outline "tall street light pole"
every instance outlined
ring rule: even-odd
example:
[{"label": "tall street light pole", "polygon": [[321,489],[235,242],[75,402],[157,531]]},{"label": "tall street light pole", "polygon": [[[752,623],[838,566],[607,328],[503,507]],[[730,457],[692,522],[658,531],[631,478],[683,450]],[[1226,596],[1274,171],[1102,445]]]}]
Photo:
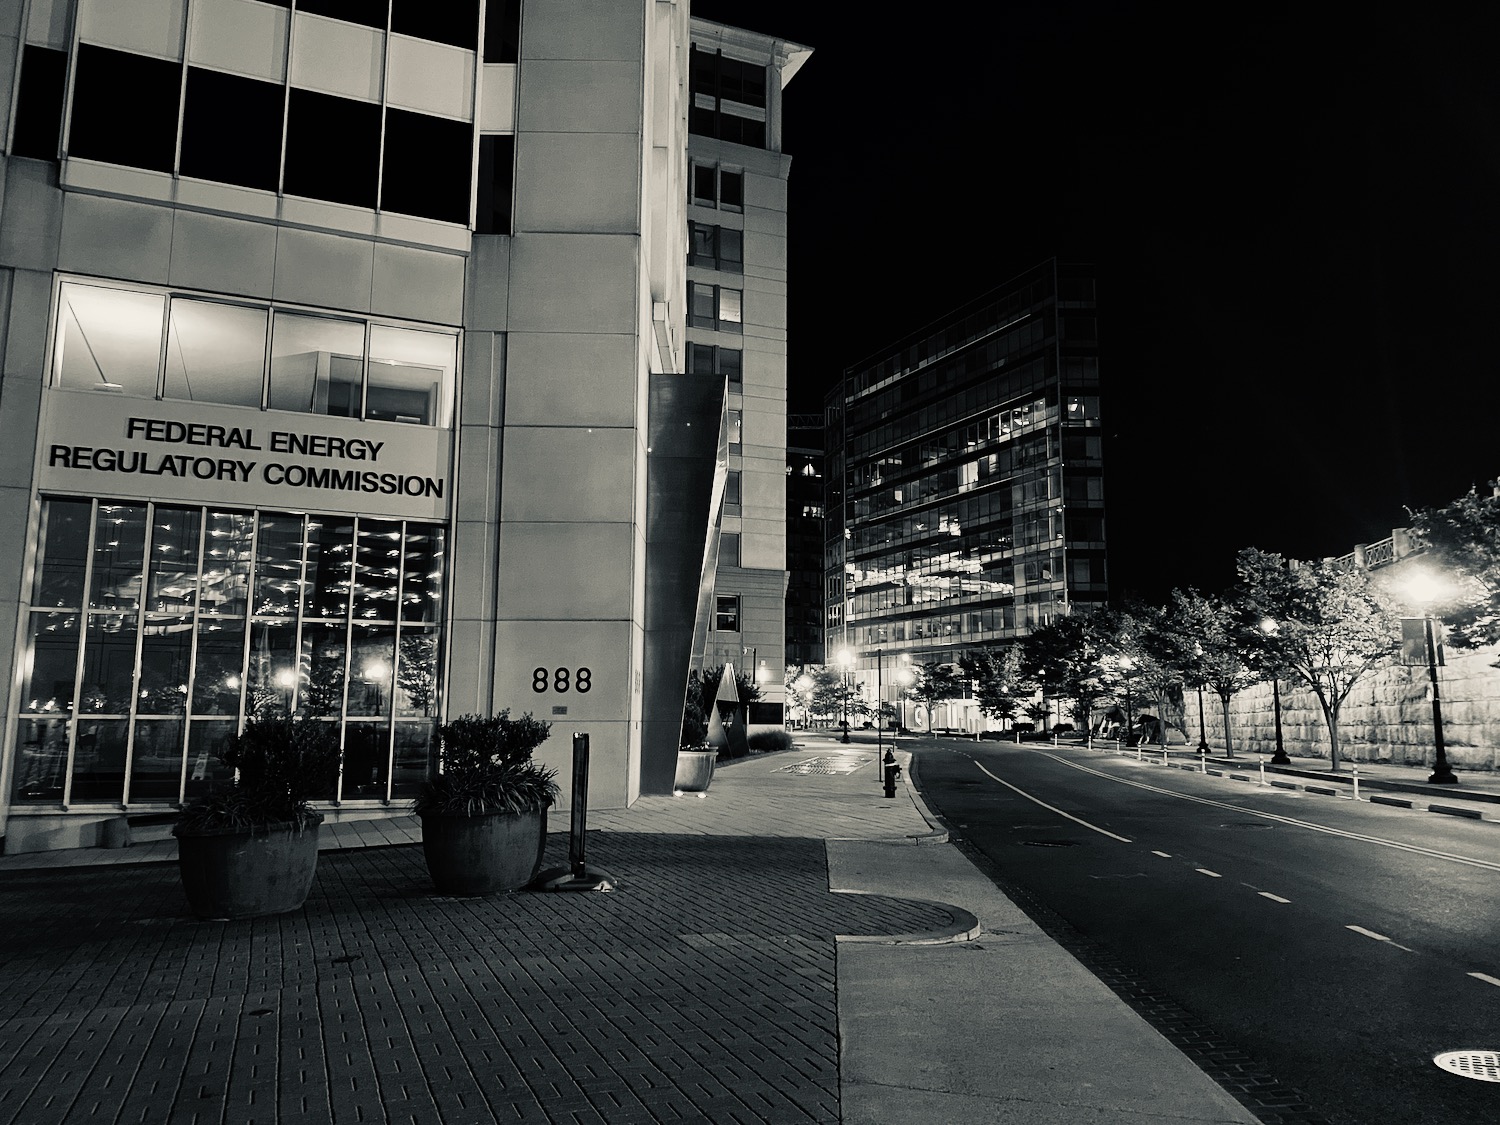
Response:
[{"label": "tall street light pole", "polygon": [[843,710],[841,743],[847,744],[851,742],[849,730],[849,697],[850,691],[849,670],[852,657],[848,649],[841,649],[839,653],[839,660],[842,667],[842,678],[841,676]]},{"label": "tall street light pole", "polygon": [[[1206,738],[1206,730],[1202,671],[1200,667],[1198,671],[1197,695],[1198,700],[1200,739],[1197,749],[1201,756],[1209,753],[1210,747]],[[1195,642],[1194,655],[1201,660],[1203,653],[1201,644]]]},{"label": "tall street light pole", "polygon": [[1430,784],[1457,784],[1458,780],[1448,763],[1445,747],[1439,689],[1433,619],[1431,613],[1424,613],[1425,643],[1431,691],[1435,748],[1434,773],[1427,779]]},{"label": "tall street light pole", "polygon": [[[884,723],[883,708],[883,651],[877,647],[875,654],[877,677],[876,721],[877,737],[877,763],[883,762],[883,727]],[[877,768],[877,774],[883,772]]]},{"label": "tall street light pole", "polygon": [[[1273,765],[1291,765],[1290,760],[1285,750],[1284,745],[1280,697],[1279,696],[1279,673],[1273,665],[1272,685],[1273,689],[1273,715],[1275,748],[1271,761]],[[1268,636],[1275,637],[1279,631],[1279,623],[1269,617],[1261,620],[1260,627]]]}]

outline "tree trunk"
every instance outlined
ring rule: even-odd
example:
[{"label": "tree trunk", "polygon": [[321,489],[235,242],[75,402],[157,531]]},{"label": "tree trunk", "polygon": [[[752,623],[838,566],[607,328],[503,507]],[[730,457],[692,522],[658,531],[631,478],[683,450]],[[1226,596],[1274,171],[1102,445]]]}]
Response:
[{"label": "tree trunk", "polygon": [[1334,773],[1340,770],[1339,707],[1335,704],[1331,705],[1324,697],[1322,692],[1317,692],[1319,701],[1323,711],[1330,741],[1330,768]]},{"label": "tree trunk", "polygon": [[1223,722],[1225,741],[1225,749],[1226,757],[1233,758],[1234,754],[1232,747],[1229,702],[1232,694],[1220,691],[1215,694],[1218,694],[1221,700],[1221,711]]}]

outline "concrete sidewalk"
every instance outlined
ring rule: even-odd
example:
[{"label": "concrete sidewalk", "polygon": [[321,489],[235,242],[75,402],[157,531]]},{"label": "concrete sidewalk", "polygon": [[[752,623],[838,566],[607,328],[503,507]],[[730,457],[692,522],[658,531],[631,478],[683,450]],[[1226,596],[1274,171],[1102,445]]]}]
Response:
[{"label": "concrete sidewalk", "polygon": [[[159,1122],[601,1122],[1053,1123],[1258,1121],[1025,915],[946,839],[908,787],[884,798],[872,747],[808,737],[797,750],[728,764],[704,796],[654,797],[589,817],[588,860],[620,878],[613,894],[536,894],[465,900],[434,895],[407,818],[336,829],[306,908],[291,915],[236,923],[198,922],[187,915],[168,842],[72,856],[107,862],[39,865],[33,856],[0,857],[0,1123],[149,1120]],[[566,834],[549,837],[547,863],[565,863]]]}]

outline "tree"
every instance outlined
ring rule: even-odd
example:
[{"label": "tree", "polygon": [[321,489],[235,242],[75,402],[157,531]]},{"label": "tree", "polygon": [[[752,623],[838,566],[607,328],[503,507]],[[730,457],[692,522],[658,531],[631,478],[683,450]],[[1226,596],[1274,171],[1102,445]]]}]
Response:
[{"label": "tree", "polygon": [[1028,690],[1037,690],[1048,698],[1073,700],[1075,716],[1085,728],[1092,728],[1092,716],[1098,701],[1107,694],[1108,671],[1105,657],[1119,646],[1121,614],[1103,609],[1087,614],[1069,615],[1061,617],[1027,635],[1020,641],[1020,674],[1029,685]]},{"label": "tree", "polygon": [[962,697],[965,685],[958,665],[949,663],[934,663],[922,664],[916,671],[915,681],[910,690],[911,698],[927,704],[930,712],[935,704]]},{"label": "tree", "polygon": [[1172,592],[1170,605],[1152,627],[1149,643],[1162,663],[1177,670],[1189,686],[1208,686],[1221,700],[1226,756],[1233,757],[1229,704],[1235,693],[1263,678],[1264,673],[1255,668],[1252,655],[1257,643],[1247,632],[1247,614],[1244,606],[1232,599],[1204,595],[1191,588]]},{"label": "tree", "polygon": [[1340,762],[1339,712],[1354,685],[1377,664],[1400,649],[1400,625],[1365,571],[1355,568],[1342,569],[1327,561],[1291,565],[1280,555],[1247,548],[1238,554],[1237,568],[1247,607],[1256,618],[1270,618],[1277,626],[1259,642],[1273,663],[1307,685],[1318,699],[1328,729],[1331,769],[1338,770]]},{"label": "tree", "polygon": [[1440,613],[1447,628],[1447,641],[1457,647],[1472,648],[1500,641],[1500,495],[1480,496],[1472,487],[1467,494],[1444,507],[1410,511],[1414,533],[1436,558],[1438,566],[1467,580],[1462,593]]},{"label": "tree", "polygon": [[983,648],[962,653],[959,662],[961,673],[973,683],[976,701],[981,713],[1002,721],[1015,715],[1018,707],[1017,698],[1023,692],[1020,669],[1020,650],[1014,645],[999,649]]},{"label": "tree", "polygon": [[826,717],[831,716],[835,722],[840,721],[847,714],[858,715],[868,711],[868,707],[863,701],[859,685],[854,683],[838,668],[824,666],[812,672],[814,683],[810,693],[815,712]]}]

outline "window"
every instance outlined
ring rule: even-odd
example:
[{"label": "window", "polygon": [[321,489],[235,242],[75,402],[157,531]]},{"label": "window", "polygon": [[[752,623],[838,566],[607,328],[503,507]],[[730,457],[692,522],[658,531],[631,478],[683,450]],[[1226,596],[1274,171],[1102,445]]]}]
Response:
[{"label": "window", "polygon": [[514,166],[514,136],[485,135],[480,137],[477,187],[476,230],[480,233],[510,234],[512,230],[512,205]]},{"label": "window", "polygon": [[726,506],[732,506],[737,509],[741,502],[741,471],[729,471],[727,475],[725,499]]},{"label": "window", "polygon": [[517,63],[519,58],[520,18],[521,0],[491,0],[486,4],[483,51],[483,63]]},{"label": "window", "polygon": [[739,567],[741,563],[741,538],[739,533],[720,533],[720,545],[718,562],[721,567]]},{"label": "window", "polygon": [[375,207],[380,160],[381,106],[294,87],[289,90],[289,106],[287,114],[284,189],[285,193],[367,208]]},{"label": "window", "polygon": [[343,417],[359,417],[363,408],[362,396],[365,325],[361,322],[277,311],[274,317],[268,406],[273,409]]},{"label": "window", "polygon": [[66,81],[67,52],[27,43],[24,47],[11,152],[15,155],[51,160],[58,158]]},{"label": "window", "polygon": [[258,408],[262,405],[266,345],[267,309],[248,307],[174,297],[170,303],[164,398]]},{"label": "window", "polygon": [[[479,6],[477,0],[446,0],[439,4],[424,0],[393,0],[391,7],[391,32],[438,42],[474,51],[478,46]],[[493,3],[489,6],[494,10],[491,18],[503,22],[502,4]]]},{"label": "window", "polygon": [[716,595],[715,630],[729,632],[740,632],[740,599],[738,595]]},{"label": "window", "polygon": [[689,222],[689,247],[688,264],[738,273],[743,271],[743,235],[741,231],[713,225]]},{"label": "window", "polygon": [[214,757],[245,719],[273,706],[338,726],[344,748],[341,790],[330,787],[327,798],[383,800],[412,796],[428,769],[438,708],[440,626],[446,532],[442,525],[122,502],[50,499],[42,502],[37,565],[31,592],[14,800],[29,804],[181,802],[220,780]]},{"label": "window", "polygon": [[156,397],[164,310],[164,295],[70,283],[60,286],[53,378],[61,387]]},{"label": "window", "polygon": [[1099,395],[1091,396],[1067,396],[1066,420],[1070,422],[1099,421]]},{"label": "window", "polygon": [[742,290],[721,287],[698,282],[688,282],[688,314],[690,326],[734,333],[742,332],[743,311],[742,307],[743,295]]},{"label": "window", "polygon": [[706,51],[694,45],[690,56],[689,82],[692,101],[689,122],[691,132],[764,149],[766,143],[767,68],[764,64],[747,62],[724,56],[721,51]]},{"label": "window", "polygon": [[391,107],[386,112],[380,203],[381,209],[466,225],[469,220],[472,139],[474,130],[470,124]]},{"label": "window", "polygon": [[726,414],[726,426],[728,434],[728,444],[732,447],[737,447],[741,445],[742,419],[742,410],[728,410]]},{"label": "window", "polygon": [[456,337],[450,334],[372,324],[370,331],[370,356],[365,418],[425,425],[446,424],[450,413],[456,362]]},{"label": "window", "polygon": [[385,30],[386,25],[387,4],[383,3],[371,3],[367,0],[298,0],[297,8],[302,11]]},{"label": "window", "polygon": [[164,172],[173,172],[182,74],[182,64],[83,43],[78,47],[68,147],[71,156]]},{"label": "window", "polygon": [[743,355],[742,350],[688,342],[687,346],[688,352],[688,370],[694,374],[717,375],[727,378],[732,391],[742,386],[742,373]]},{"label": "window", "polygon": [[275,192],[279,175],[285,92],[282,85],[190,66],[188,72],[182,134],[180,170],[183,175]]},{"label": "window", "polygon": [[690,177],[690,202],[696,205],[740,213],[743,209],[743,172],[714,165],[694,164]]}]

